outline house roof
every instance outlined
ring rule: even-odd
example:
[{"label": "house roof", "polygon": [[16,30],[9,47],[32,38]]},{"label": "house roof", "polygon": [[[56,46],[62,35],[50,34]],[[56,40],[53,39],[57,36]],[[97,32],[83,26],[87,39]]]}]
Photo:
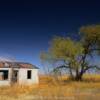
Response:
[{"label": "house roof", "polygon": [[4,61],[0,61],[0,68],[22,68],[35,69],[40,69],[34,65],[30,64],[31,63],[19,62],[12,62]]}]

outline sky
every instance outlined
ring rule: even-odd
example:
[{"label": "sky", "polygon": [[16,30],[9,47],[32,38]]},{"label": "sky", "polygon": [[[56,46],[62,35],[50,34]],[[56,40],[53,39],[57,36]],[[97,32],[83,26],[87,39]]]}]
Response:
[{"label": "sky", "polygon": [[89,0],[63,0],[44,0],[12,0],[14,1],[8,0],[1,0],[0,3],[0,56],[3,57],[10,56],[8,57],[13,57],[18,61],[30,62],[31,63],[37,66],[41,69],[42,65],[39,57],[41,51],[44,51],[48,49],[50,40],[56,35],[66,36],[70,36],[74,38],[77,38],[76,34],[81,26],[95,24],[99,24],[100,22],[100,4],[99,0],[98,1],[94,0],[90,2]]}]

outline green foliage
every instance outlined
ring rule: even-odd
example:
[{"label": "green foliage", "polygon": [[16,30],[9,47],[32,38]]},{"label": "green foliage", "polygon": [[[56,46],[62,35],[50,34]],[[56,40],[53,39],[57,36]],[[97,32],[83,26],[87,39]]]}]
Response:
[{"label": "green foliage", "polygon": [[87,53],[90,53],[95,51],[96,52],[99,54],[100,54],[100,25],[92,25],[88,26],[85,26],[80,28],[80,32],[82,36],[82,39],[81,40],[85,50],[87,50]]},{"label": "green foliage", "polygon": [[89,26],[84,26],[80,28],[80,32],[82,36],[82,38],[86,44],[88,41],[89,43],[93,43],[100,42],[100,25],[91,25]]},{"label": "green foliage", "polygon": [[92,39],[97,36],[100,36],[100,25],[90,25],[88,26],[84,26],[80,28],[80,32],[83,33],[86,38],[92,38]]},{"label": "green foliage", "polygon": [[49,53],[50,51],[52,55],[55,55],[53,56],[60,59],[69,60],[71,59],[69,58],[73,59],[77,57],[78,55],[82,54],[83,49],[81,43],[74,41],[69,38],[63,37],[54,37],[51,43],[51,45],[49,51]]},{"label": "green foliage", "polygon": [[54,59],[53,55],[50,54],[50,52],[41,52],[40,57],[40,58],[42,62],[46,62],[50,63],[54,62],[55,59]]}]

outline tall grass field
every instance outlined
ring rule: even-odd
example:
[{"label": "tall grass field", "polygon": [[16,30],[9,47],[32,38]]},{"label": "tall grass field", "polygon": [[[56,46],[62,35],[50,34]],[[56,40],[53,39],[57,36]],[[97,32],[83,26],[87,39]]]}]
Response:
[{"label": "tall grass field", "polygon": [[19,86],[18,84],[12,85],[14,86],[0,87],[0,100],[100,100],[100,75],[94,74],[96,75],[84,75],[83,80],[84,81],[75,82],[77,81],[70,81],[67,76],[62,76],[56,79],[50,76],[42,75],[40,75],[39,83],[38,85],[24,86]]}]

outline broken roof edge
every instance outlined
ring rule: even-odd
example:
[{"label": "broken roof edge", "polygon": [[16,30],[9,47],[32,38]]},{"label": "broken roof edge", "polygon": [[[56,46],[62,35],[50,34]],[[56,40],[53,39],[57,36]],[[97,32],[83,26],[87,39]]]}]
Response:
[{"label": "broken roof edge", "polygon": [[[11,68],[11,66],[9,64],[13,65],[14,63],[16,66],[12,68],[21,68],[34,69],[40,69],[38,67],[30,63],[24,62],[19,62],[15,61],[17,62],[9,61],[0,61],[0,63],[6,64],[5,63],[9,65],[7,66],[1,66],[0,68]],[[23,64],[32,65],[30,67],[26,66],[26,67],[21,66],[21,64]]]}]

